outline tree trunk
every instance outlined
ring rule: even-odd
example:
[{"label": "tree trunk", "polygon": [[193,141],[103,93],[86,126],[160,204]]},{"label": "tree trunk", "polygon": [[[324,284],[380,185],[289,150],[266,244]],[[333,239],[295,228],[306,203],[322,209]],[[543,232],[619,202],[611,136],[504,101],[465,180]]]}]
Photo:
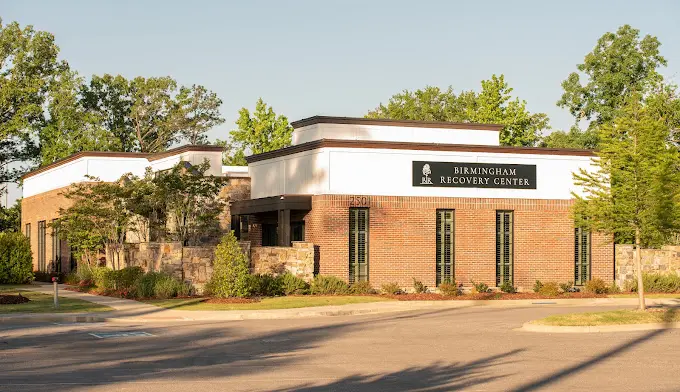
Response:
[{"label": "tree trunk", "polygon": [[635,265],[637,277],[637,288],[639,303],[639,310],[646,310],[644,295],[643,279],[642,275],[641,260],[640,232],[639,228],[636,228],[635,233],[635,246],[636,250],[635,255]]}]

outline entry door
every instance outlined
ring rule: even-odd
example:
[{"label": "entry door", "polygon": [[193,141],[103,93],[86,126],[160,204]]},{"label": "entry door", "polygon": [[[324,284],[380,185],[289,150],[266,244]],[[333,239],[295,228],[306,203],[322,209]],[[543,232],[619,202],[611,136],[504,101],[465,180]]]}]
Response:
[{"label": "entry door", "polygon": [[350,208],[349,225],[349,282],[368,281],[368,233],[369,219],[368,208]]},{"label": "entry door", "polygon": [[436,281],[437,285],[444,282],[453,282],[455,278],[454,269],[454,243],[455,227],[454,210],[437,210],[436,227]]}]

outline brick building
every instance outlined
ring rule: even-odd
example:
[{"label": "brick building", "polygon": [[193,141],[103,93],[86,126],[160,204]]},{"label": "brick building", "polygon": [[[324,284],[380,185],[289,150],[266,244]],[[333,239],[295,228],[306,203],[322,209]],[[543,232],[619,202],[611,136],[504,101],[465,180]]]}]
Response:
[{"label": "brick building", "polygon": [[[207,159],[212,166],[206,174],[229,177],[220,195],[230,200],[249,198],[250,181],[245,167],[222,166],[222,147],[205,145],[189,145],[155,154],[116,152],[81,152],[31,172],[23,176],[22,223],[22,230],[30,240],[33,257],[34,270],[45,272],[69,272],[75,267],[76,262],[71,253],[69,245],[51,228],[50,223],[59,216],[59,209],[69,207],[69,200],[63,196],[63,192],[73,183],[88,181],[87,176],[97,177],[103,181],[115,181],[127,172],[143,177],[146,168],[151,168],[154,172],[168,169],[182,160],[196,165],[202,163]],[[224,227],[228,228],[230,215],[228,207],[224,214]]]},{"label": "brick building", "polygon": [[248,238],[254,246],[289,246],[292,241],[312,241],[316,250],[316,273],[334,275],[349,281],[369,280],[376,287],[390,281],[410,288],[413,277],[431,287],[450,279],[469,287],[472,281],[486,283],[493,288],[508,280],[521,289],[529,290],[535,280],[582,283],[594,277],[613,281],[614,251],[612,239],[600,233],[586,233],[576,228],[570,214],[574,192],[581,192],[573,183],[572,172],[592,169],[592,151],[582,150],[507,147],[499,145],[500,126],[492,125],[380,120],[353,118],[314,117],[292,123],[295,128],[291,147],[248,157],[252,199],[231,203],[232,221],[249,228]]},{"label": "brick building", "polygon": [[223,228],[233,230],[241,240],[250,241],[252,248],[267,246],[290,247],[293,241],[312,242],[315,252],[315,273],[337,276],[350,282],[368,280],[376,287],[391,281],[410,288],[414,278],[431,287],[450,279],[469,287],[474,280],[495,287],[506,281],[528,291],[535,280],[582,283],[595,276],[613,282],[614,250],[612,239],[599,233],[587,233],[575,228],[570,213],[574,194],[582,191],[573,183],[572,172],[592,169],[592,151],[582,150],[506,147],[499,145],[500,126],[494,125],[381,120],[354,118],[314,117],[292,123],[294,129],[291,147],[247,157],[248,168],[221,166],[221,148],[213,146],[186,146],[158,154],[82,152],[23,176],[22,227],[31,240],[35,270],[68,272],[73,266],[68,245],[52,232],[49,223],[58,216],[59,208],[69,206],[60,192],[74,182],[85,181],[88,174],[112,182],[128,171],[141,176],[148,166],[154,171],[165,170],[181,160],[191,163],[211,162],[210,174],[230,177],[222,193],[230,202],[223,216]]}]

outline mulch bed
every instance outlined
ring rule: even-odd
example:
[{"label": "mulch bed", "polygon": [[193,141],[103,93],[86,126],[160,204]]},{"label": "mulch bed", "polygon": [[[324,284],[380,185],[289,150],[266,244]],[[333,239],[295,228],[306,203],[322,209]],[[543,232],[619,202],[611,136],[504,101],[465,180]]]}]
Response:
[{"label": "mulch bed", "polygon": [[16,295],[0,295],[0,305],[20,304],[29,302],[30,300],[26,297],[25,297],[20,294]]},{"label": "mulch bed", "polygon": [[252,298],[207,298],[200,302],[211,304],[230,304],[249,303],[253,303],[260,302],[260,298]]},{"label": "mulch bed", "polygon": [[466,294],[455,296],[446,296],[434,293],[421,293],[419,294],[413,293],[394,295],[386,295],[387,297],[402,301],[445,300],[515,300],[538,299],[563,299],[586,298],[597,298],[608,297],[604,294],[600,295],[580,292],[568,293],[553,297],[544,296],[536,293],[517,293],[511,294],[494,292],[496,293],[488,293]]}]

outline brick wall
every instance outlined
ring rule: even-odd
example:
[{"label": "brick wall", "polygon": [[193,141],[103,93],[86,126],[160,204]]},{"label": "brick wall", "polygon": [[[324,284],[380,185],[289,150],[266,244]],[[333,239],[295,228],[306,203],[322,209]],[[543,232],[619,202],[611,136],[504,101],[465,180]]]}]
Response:
[{"label": "brick wall", "polygon": [[[56,267],[54,262],[53,251],[52,230],[49,226],[52,220],[59,217],[59,208],[68,208],[71,204],[70,200],[66,199],[61,193],[68,189],[65,187],[22,199],[21,203],[22,207],[21,216],[21,230],[25,235],[26,224],[30,223],[31,227],[30,240],[33,257],[33,269],[38,271],[38,222],[42,221],[46,221],[45,250],[45,260],[48,272],[55,271]],[[70,249],[65,241],[61,241],[61,272],[70,272]]]},{"label": "brick wall", "polygon": [[[349,209],[352,205],[369,207],[369,280],[376,287],[388,282],[396,282],[405,287],[410,287],[414,277],[430,287],[435,286],[436,230],[436,209],[455,209],[455,269],[456,281],[470,287],[470,280],[495,286],[495,253],[496,241],[495,210],[514,210],[514,283],[519,289],[530,290],[535,280],[565,282],[574,280],[574,242],[573,221],[570,217],[571,200],[480,199],[472,198],[404,197],[370,196],[357,198],[345,195],[319,195],[312,198],[312,210],[305,218],[305,240],[317,246],[319,261],[319,273],[348,279],[348,253]],[[602,277],[607,282],[613,281],[613,244],[607,236],[594,233],[592,244],[592,277]]]}]

